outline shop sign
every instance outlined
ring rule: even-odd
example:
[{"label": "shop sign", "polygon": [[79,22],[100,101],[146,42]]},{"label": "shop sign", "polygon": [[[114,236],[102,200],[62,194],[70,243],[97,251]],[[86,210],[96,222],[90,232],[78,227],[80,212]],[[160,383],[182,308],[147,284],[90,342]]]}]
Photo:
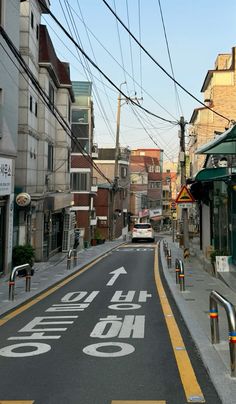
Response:
[{"label": "shop sign", "polygon": [[0,195],[9,195],[11,194],[12,176],[12,159],[0,158]]},{"label": "shop sign", "polygon": [[16,204],[21,207],[26,207],[30,204],[31,200],[31,198],[29,194],[24,192],[19,194],[16,197]]},{"label": "shop sign", "polygon": [[138,216],[139,214],[139,218],[145,217],[149,216],[149,210],[147,209],[143,209],[141,212],[140,210]]},{"label": "shop sign", "polygon": [[149,210],[149,216],[150,218],[158,216],[162,216],[162,208],[157,208],[159,209],[155,209]]}]

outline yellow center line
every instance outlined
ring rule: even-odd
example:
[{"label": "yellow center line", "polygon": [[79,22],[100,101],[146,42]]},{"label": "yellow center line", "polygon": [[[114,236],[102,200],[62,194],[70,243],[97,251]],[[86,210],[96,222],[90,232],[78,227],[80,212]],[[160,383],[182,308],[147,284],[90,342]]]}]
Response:
[{"label": "yellow center line", "polygon": [[[105,254],[84,267],[83,269],[73,274],[67,278],[63,280],[56,285],[50,288],[45,292],[43,292],[36,297],[32,300],[16,309],[0,319],[0,326],[4,325],[7,322],[18,315],[42,300],[56,291],[74,279],[79,276],[95,264],[101,260],[107,255]],[[0,403],[1,404],[1,400]]]},{"label": "yellow center line", "polygon": [[0,400],[0,404],[34,404],[35,401],[29,400],[31,401],[27,400],[29,401],[22,400],[24,401],[20,400],[22,401],[17,400],[17,401]]},{"label": "yellow center line", "polygon": [[192,367],[190,359],[187,352],[181,335],[170,306],[161,281],[158,264],[158,253],[156,247],[155,253],[154,264],[155,278],[157,289],[165,318],[176,360],[185,394],[188,402],[205,402],[203,394],[199,385],[194,371]]},{"label": "yellow center line", "polygon": [[146,401],[140,400],[142,401],[138,400],[138,401],[136,400],[131,401],[129,400],[122,401],[124,400],[117,400],[119,401],[115,400],[114,402],[114,400],[110,403],[113,404],[166,404],[166,401]]}]

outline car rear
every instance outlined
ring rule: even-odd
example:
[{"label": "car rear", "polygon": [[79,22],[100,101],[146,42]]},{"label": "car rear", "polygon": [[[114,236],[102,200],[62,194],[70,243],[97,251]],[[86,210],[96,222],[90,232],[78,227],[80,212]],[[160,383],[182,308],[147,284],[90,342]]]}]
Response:
[{"label": "car rear", "polygon": [[135,224],[132,231],[132,242],[141,241],[148,241],[153,242],[154,240],[154,232],[152,226],[148,223],[137,223],[139,224]]}]

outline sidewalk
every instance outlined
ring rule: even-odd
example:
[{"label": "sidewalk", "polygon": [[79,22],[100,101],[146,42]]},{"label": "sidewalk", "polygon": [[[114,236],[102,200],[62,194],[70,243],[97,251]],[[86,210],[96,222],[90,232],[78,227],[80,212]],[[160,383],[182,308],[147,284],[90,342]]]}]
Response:
[{"label": "sidewalk", "polygon": [[[221,294],[233,304],[236,306],[236,279],[233,274],[228,274],[230,287],[223,281],[214,277],[204,270],[197,254],[184,263],[185,275],[185,291],[181,293],[179,285],[176,285],[175,272],[175,258],[182,259],[183,253],[176,242],[172,242],[171,234],[160,234],[167,243],[172,253],[172,267],[168,268],[163,252],[162,241],[160,251],[164,274],[172,294],[199,351],[199,353],[208,371],[223,404],[236,404],[236,378],[230,377],[230,360],[228,338],[228,325],[225,310],[219,306],[220,344],[212,345],[211,341],[209,311],[209,296],[211,291],[215,290]],[[17,278],[15,288],[15,301],[8,301],[8,283],[9,277],[0,278],[0,317],[59,282],[98,258],[124,243],[123,239],[114,241],[107,241],[103,244],[79,251],[76,266],[71,265],[71,269],[67,270],[67,255],[61,253],[51,258],[48,262],[36,263],[34,267],[35,273],[31,280],[31,292],[25,292],[25,278]],[[235,284],[231,281],[233,276]]]},{"label": "sidewalk", "polygon": [[90,263],[118,246],[125,242],[121,240],[117,240],[113,241],[107,241],[103,244],[92,247],[79,251],[77,257],[77,265],[73,266],[73,260],[71,263],[71,269],[67,269],[67,253],[59,253],[52,257],[49,261],[45,262],[35,263],[34,268],[35,272],[31,279],[31,285],[30,292],[25,292],[25,278],[16,277],[15,288],[15,297],[14,301],[9,301],[8,297],[9,287],[8,288],[9,275],[4,277],[0,278],[0,316],[10,311],[54,285]]},{"label": "sidewalk", "polygon": [[210,293],[213,289],[221,294],[236,307],[236,280],[234,274],[230,273],[226,274],[228,278],[229,285],[226,284],[225,275],[220,279],[213,276],[204,270],[197,254],[184,261],[185,277],[185,292],[180,292],[180,285],[176,285],[175,262],[176,257],[183,260],[183,251],[179,247],[178,243],[172,241],[171,235],[164,235],[164,239],[167,242],[172,254],[172,267],[168,268],[164,255],[162,242],[160,250],[164,273],[172,294],[199,351],[201,357],[208,371],[223,404],[236,404],[236,378],[231,378],[229,345],[228,340],[229,331],[227,317],[224,309],[218,304],[219,315],[220,337],[220,343],[215,345],[211,344],[211,337],[209,313],[209,299]]}]

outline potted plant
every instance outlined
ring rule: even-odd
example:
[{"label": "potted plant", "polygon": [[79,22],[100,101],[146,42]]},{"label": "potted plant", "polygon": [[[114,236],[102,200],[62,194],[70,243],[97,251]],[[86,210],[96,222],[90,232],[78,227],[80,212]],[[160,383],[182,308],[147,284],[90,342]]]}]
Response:
[{"label": "potted plant", "polygon": [[97,242],[97,244],[103,244],[105,241],[106,240],[102,238],[102,234],[100,230],[96,228],[95,233],[95,238]]},{"label": "potted plant", "polygon": [[[34,248],[31,245],[28,244],[24,245],[19,245],[14,247],[12,253],[12,263],[14,267],[19,266],[25,264],[29,264],[31,267],[31,275],[35,274],[34,273],[33,267],[35,259],[35,252]],[[23,269],[18,272],[19,277],[20,276],[25,276],[27,271]]]}]

